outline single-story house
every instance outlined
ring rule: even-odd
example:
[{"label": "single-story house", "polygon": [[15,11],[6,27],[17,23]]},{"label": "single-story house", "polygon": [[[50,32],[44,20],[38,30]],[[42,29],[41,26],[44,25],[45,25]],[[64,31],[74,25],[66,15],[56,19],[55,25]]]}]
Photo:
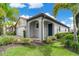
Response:
[{"label": "single-story house", "polygon": [[40,14],[39,14],[29,18],[29,19],[21,17],[19,19],[16,24],[16,35],[18,36],[25,37],[34,38],[38,38],[39,40],[43,40],[49,36],[51,36],[57,33],[62,32],[68,32],[69,31],[69,27],[62,23],[58,21],[52,16],[52,17],[46,14],[42,13]]}]

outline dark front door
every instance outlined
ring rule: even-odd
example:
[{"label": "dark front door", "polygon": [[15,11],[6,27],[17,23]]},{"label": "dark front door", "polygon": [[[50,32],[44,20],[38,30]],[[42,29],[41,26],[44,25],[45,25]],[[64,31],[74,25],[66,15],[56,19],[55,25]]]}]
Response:
[{"label": "dark front door", "polygon": [[23,33],[24,39],[26,36],[26,31],[24,29]]},{"label": "dark front door", "polygon": [[52,24],[48,24],[48,36],[52,36]]}]

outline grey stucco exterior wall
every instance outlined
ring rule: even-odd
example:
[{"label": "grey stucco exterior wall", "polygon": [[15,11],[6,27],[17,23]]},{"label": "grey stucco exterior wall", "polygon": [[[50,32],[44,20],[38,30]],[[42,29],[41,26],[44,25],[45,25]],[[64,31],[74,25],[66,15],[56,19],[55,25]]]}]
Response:
[{"label": "grey stucco exterior wall", "polygon": [[[16,35],[19,36],[23,37],[23,30],[27,31],[26,32],[26,37],[33,37],[34,34],[38,36],[35,36],[40,39],[42,39],[44,35],[44,38],[48,37],[48,24],[51,23],[52,23],[53,27],[51,28],[53,29],[52,32],[53,30],[52,34],[60,33],[56,30],[60,27],[59,26],[61,27],[60,31],[61,30],[60,32],[69,32],[68,31],[69,28],[66,27],[56,23],[48,19],[40,17],[39,17],[37,18],[36,18],[32,20],[28,21],[23,19],[18,20],[20,21],[20,25],[17,25],[16,28]],[[37,32],[39,33],[34,32],[36,31],[35,25],[35,22],[38,22],[39,26],[38,31]],[[66,28],[66,31],[65,30]]]}]

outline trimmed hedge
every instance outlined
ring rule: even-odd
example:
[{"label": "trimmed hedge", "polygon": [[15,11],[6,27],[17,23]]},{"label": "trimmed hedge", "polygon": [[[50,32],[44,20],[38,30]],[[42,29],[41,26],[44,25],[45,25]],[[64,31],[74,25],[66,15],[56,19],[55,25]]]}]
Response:
[{"label": "trimmed hedge", "polygon": [[24,44],[28,43],[31,43],[32,41],[32,39],[30,38],[23,38],[12,36],[0,36],[0,45],[5,45],[15,43],[26,43]]},{"label": "trimmed hedge", "polygon": [[31,43],[33,40],[30,38],[21,38],[21,42],[24,43]]},{"label": "trimmed hedge", "polygon": [[55,40],[57,40],[56,36],[48,36],[46,40],[44,40],[44,42],[49,44],[50,43],[51,43]]},{"label": "trimmed hedge", "polygon": [[54,35],[58,38],[56,39],[62,39],[65,35],[70,34],[72,34],[72,32],[67,32],[65,33],[58,33]]}]

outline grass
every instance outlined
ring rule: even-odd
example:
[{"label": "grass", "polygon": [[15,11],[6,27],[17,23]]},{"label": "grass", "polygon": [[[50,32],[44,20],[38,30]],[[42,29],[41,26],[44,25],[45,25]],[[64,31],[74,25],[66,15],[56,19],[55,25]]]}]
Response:
[{"label": "grass", "polygon": [[52,49],[53,51],[51,55],[56,56],[77,56],[79,55],[67,49],[62,47],[60,44],[60,42],[58,42],[54,44]]},{"label": "grass", "polygon": [[28,45],[24,46],[20,46],[12,47],[8,48],[5,52],[0,55],[5,56],[78,56],[78,54],[77,54],[62,47],[61,43],[59,42],[58,42],[51,44],[47,44],[43,46],[26,46]]}]

